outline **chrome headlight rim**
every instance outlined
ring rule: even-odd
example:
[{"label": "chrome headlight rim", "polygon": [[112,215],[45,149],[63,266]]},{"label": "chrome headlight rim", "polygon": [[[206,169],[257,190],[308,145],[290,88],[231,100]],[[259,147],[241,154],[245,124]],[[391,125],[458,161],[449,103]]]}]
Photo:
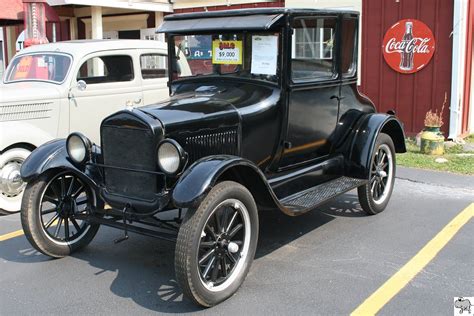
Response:
[{"label": "chrome headlight rim", "polygon": [[[157,163],[159,167],[162,172],[169,176],[177,176],[182,170],[185,164],[187,159],[187,155],[186,153],[179,143],[173,139],[163,139],[159,144],[157,148]],[[160,157],[160,147],[161,149],[164,144],[169,144],[173,146],[176,151],[177,155],[177,159],[179,160],[176,170],[170,171],[163,167]]]},{"label": "chrome headlight rim", "polygon": [[[66,147],[69,158],[76,164],[79,165],[84,165],[90,158],[92,150],[92,144],[90,140],[84,135],[83,134],[78,132],[75,132],[70,134],[67,138],[66,143]],[[81,160],[75,159],[74,155],[71,151],[70,145],[73,140],[73,138],[77,138],[82,144],[84,151],[84,156]]]}]

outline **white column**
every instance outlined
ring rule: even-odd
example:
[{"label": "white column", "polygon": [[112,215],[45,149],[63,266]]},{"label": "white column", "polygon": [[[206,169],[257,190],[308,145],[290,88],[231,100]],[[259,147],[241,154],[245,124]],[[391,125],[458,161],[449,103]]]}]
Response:
[{"label": "white column", "polygon": [[155,12],[155,26],[156,28],[160,26],[163,21],[163,12]]},{"label": "white column", "polygon": [[463,96],[464,88],[463,90],[465,76],[464,71],[466,48],[466,28],[467,6],[467,2],[463,0],[454,0],[453,32],[452,33],[453,38],[452,67],[451,92],[450,109],[449,132],[448,138],[452,139],[456,139],[459,135],[461,131],[462,117]]},{"label": "white column", "polygon": [[102,7],[97,6],[93,6],[92,8],[91,6],[91,14],[92,34],[92,39],[103,39],[103,35],[102,14]]},{"label": "white column", "polygon": [[70,38],[71,40],[75,40],[78,39],[78,34],[77,19],[76,17],[72,17],[69,19],[70,31]]}]

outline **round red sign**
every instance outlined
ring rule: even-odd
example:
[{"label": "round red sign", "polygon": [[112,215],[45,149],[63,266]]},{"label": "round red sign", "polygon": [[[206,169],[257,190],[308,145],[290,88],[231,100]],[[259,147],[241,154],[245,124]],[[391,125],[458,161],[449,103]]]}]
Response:
[{"label": "round red sign", "polygon": [[432,32],[428,26],[419,20],[413,19],[407,19],[399,21],[395,24],[386,32],[383,43],[383,51],[384,59],[391,68],[398,72],[406,74],[414,73],[422,69],[429,63],[435,52],[435,39]]}]

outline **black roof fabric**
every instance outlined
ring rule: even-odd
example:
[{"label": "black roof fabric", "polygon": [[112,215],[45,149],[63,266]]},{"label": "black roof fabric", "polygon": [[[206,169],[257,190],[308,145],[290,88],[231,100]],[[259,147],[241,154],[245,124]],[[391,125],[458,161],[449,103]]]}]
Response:
[{"label": "black roof fabric", "polygon": [[157,33],[169,32],[173,33],[188,32],[192,31],[199,32],[211,30],[227,31],[243,29],[248,30],[267,30],[277,23],[283,18],[284,14],[257,14],[255,15],[248,15],[217,17],[205,17],[186,19],[173,19],[165,20],[163,24],[157,29]]}]

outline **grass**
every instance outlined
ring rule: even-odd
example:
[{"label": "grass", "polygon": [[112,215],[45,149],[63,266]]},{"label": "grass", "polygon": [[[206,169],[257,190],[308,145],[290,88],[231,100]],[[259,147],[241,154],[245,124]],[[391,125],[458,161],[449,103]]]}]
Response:
[{"label": "grass", "polygon": [[[461,145],[456,145],[450,148],[445,148],[445,154],[442,156],[423,155],[413,139],[407,139],[407,153],[401,154],[397,154],[397,164],[403,166],[416,168],[450,172],[455,173],[471,175],[474,175],[474,155],[470,156],[459,156],[455,154],[463,153],[463,149]],[[434,159],[442,157],[449,161],[445,163],[436,163]],[[474,135],[470,135],[466,140],[466,142],[474,142]]]}]

